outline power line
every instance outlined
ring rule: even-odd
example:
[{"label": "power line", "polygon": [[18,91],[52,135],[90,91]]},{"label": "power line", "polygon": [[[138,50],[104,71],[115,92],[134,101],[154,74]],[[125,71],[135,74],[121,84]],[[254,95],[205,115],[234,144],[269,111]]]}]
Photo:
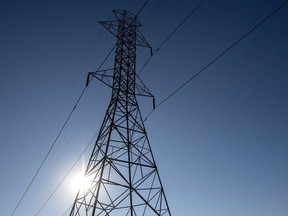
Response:
[{"label": "power line", "polygon": [[149,18],[157,9],[163,0],[159,0],[157,4],[155,4],[157,5],[153,7],[155,8],[151,10],[151,11],[148,15],[144,20],[144,21],[141,22],[143,26],[145,24]]},{"label": "power line", "polygon": [[[84,153],[88,147],[92,142],[92,141],[98,133],[98,131],[92,140],[91,140],[89,144],[77,159],[73,165],[73,166],[68,172],[65,176],[64,178],[66,178],[78,161]],[[135,19],[136,19],[145,7],[149,1],[150,0],[146,0],[146,1],[140,9],[135,17]],[[63,183],[64,179],[62,179],[62,180],[55,190],[53,192],[49,198],[49,200],[51,196],[52,198],[52,196],[60,186]],[[72,206],[70,206],[63,214],[62,216],[63,216],[69,211]],[[111,53],[113,49],[114,49],[116,45],[115,45],[111,51],[105,59],[106,60]],[[99,70],[103,64],[105,62],[103,62],[98,69]],[[45,205],[48,201],[48,199],[46,203],[45,201]],[[36,214],[35,216],[37,216]]]},{"label": "power line", "polygon": [[[53,148],[54,147],[63,131],[71,117],[79,102],[82,97],[88,86],[85,86],[76,102],[74,106],[70,112],[62,127],[56,137],[45,156],[39,167],[31,180],[23,194],[17,204],[13,210],[11,214],[11,216],[13,216],[29,190],[39,173],[47,159]],[[78,74],[63,104],[64,104],[71,93],[73,89],[80,74],[84,68],[88,61],[88,60],[92,54],[92,53],[95,48],[98,41],[102,35],[103,31],[102,31],[98,37],[95,43],[95,44],[90,51],[88,55],[88,56],[83,64],[81,69]],[[98,69],[99,70],[112,52],[114,50],[115,46],[112,49],[101,64]],[[143,5],[137,14],[137,17],[145,7],[149,0],[147,0]],[[53,194],[48,199],[48,201],[46,201],[44,205],[48,202],[52,196],[56,191],[60,185],[58,185],[58,186]],[[57,117],[60,112],[60,110],[57,115]],[[118,0],[117,4],[117,6],[119,2]],[[71,172],[69,171],[67,175]],[[111,13],[109,17],[111,17]],[[63,182],[59,183],[62,184],[62,183]]]},{"label": "power line", "polygon": [[[28,191],[32,185],[37,176],[42,168],[47,159],[53,148],[54,147],[63,131],[71,117],[73,113],[80,101],[86,90],[88,86],[85,86],[77,100],[74,106],[70,112],[62,127],[56,137],[49,149],[40,165],[30,182],[23,194],[18,202],[16,206],[11,214],[11,216],[13,216],[26,195]],[[115,47],[115,45],[100,65],[98,69],[98,70],[100,69],[111,54]]]},{"label": "power line", "polygon": [[135,17],[138,17],[139,15],[145,7],[149,1],[150,0],[146,0],[146,1],[142,6]]},{"label": "power line", "polygon": [[[103,30],[102,30],[99,35],[91,49],[81,68],[78,73],[67,95],[58,112],[55,117],[54,121],[50,127],[43,141],[43,144],[47,138],[49,134],[60,114],[64,106],[64,105],[71,94],[73,89],[74,88],[79,77],[88,61],[88,60],[91,56],[95,48],[103,33]],[[45,157],[40,166],[36,172],[30,183],[26,189],[24,193],[14,209],[11,215],[11,216],[14,215],[15,212],[19,206],[32,184],[34,180],[38,174],[44,163],[46,159],[50,153],[55,144],[59,137],[62,132],[62,130],[65,128],[61,128],[60,133],[58,134],[56,139],[48,151],[48,153]],[[64,127],[67,123],[72,113],[70,113],[64,124]],[[84,89],[80,96],[81,98],[83,94],[86,89]],[[75,108],[72,108],[74,109],[70,112],[73,112]]]},{"label": "power line", "polygon": [[[12,216],[14,215],[17,209],[22,201],[26,195],[31,186],[32,185],[40,170],[43,166],[47,158],[54,146],[58,140],[62,132],[70,118],[75,109],[84,93],[86,90],[87,86],[85,86],[76,102],[76,103],[70,113],[61,129],[50,148],[49,149],[38,169],[24,192],[13,211],[11,215]],[[43,142],[46,140],[51,129],[55,123],[61,111],[69,96],[70,96],[73,89],[74,88],[79,77],[92,54],[96,46],[102,35],[104,30],[102,30],[96,40],[83,64],[74,81],[60,109],[57,114],[53,124],[51,126]],[[102,63],[99,68],[99,70],[113,50],[114,46],[113,48],[105,59]],[[111,13],[109,17],[110,18],[111,17],[113,13]],[[116,5],[117,6],[119,2],[119,0],[118,1]]]},{"label": "power line", "polygon": [[61,215],[64,216],[65,216],[67,212],[68,214],[69,210],[73,207],[73,203],[72,205],[70,205],[68,209]]},{"label": "power line", "polygon": [[183,88],[190,82],[200,74],[212,65],[218,60],[222,57],[229,51],[233,48],[240,42],[250,34],[253,32],[265,22],[274,15],[288,3],[288,1],[286,1],[283,3],[276,9],[268,15],[262,20],[258,23],[251,29],[225,50],[221,53],[215,58],[211,61],[203,68],[185,82],[172,92],[158,104],[156,105],[154,110],[150,111],[150,112],[144,120],[145,121],[147,120],[149,116],[153,113],[153,111],[169,99],[175,94]]},{"label": "power line", "polygon": [[[63,126],[53,144],[50,148],[46,156],[42,162],[41,166],[40,166],[32,180],[29,185],[20,201],[20,203],[31,186],[34,180],[38,174],[43,165],[45,161],[58,139],[63,130],[70,118],[72,114],[80,100],[87,88],[87,86],[86,85],[82,92],[75,105]],[[71,171],[72,169],[81,157],[91,143],[92,141],[92,139],[88,145],[75,162],[75,163],[65,176],[64,178],[52,193],[49,197],[40,208],[35,216],[39,214],[39,213],[42,209],[47,203],[55,193],[68,175]],[[116,46],[114,46],[102,62],[98,68],[99,71],[100,69],[106,61],[111,54],[115,47]],[[95,137],[94,135],[94,137],[93,140]]]},{"label": "power line", "polygon": [[77,163],[81,158],[85,152],[92,143],[92,142],[95,138],[98,132],[93,136],[93,137],[86,147],[85,148],[80,155],[73,164],[69,170],[57,186],[53,191],[48,198],[44,203],[39,209],[35,215],[36,216],[39,214],[49,201],[59,188],[61,185],[66,179],[70,173],[76,165]]},{"label": "power line", "polygon": [[[37,216],[44,207],[49,201],[56,192],[67,177],[74,167],[86,150],[91,144],[92,140],[90,142],[74,163],[73,165],[61,181],[53,191],[48,198],[40,208],[37,212],[35,216]],[[196,10],[205,0],[202,0],[185,18],[170,35],[162,42],[155,52],[156,53],[172,36],[184,23]],[[146,0],[146,1],[140,9],[137,14],[136,17],[140,14],[145,7],[149,1],[150,0]],[[98,69],[99,70],[102,66],[106,60],[112,52],[114,50],[115,46],[113,48],[104,60]],[[77,104],[84,93],[87,87],[86,85],[85,87],[76,103]],[[91,54],[94,49],[94,46],[93,48],[90,52],[88,58],[89,58]],[[65,123],[64,128],[66,124],[70,117],[71,113]],[[52,148],[49,149],[48,155],[53,147],[52,145]],[[77,107],[75,105],[72,111]],[[46,160],[47,155],[44,160]],[[85,65],[87,61],[88,60],[86,60]],[[83,65],[82,69],[83,71],[83,67],[84,67]],[[66,212],[63,214],[66,214],[67,210]],[[53,146],[55,144],[54,142]],[[39,168],[38,172],[40,170]],[[38,174],[37,172],[36,176]],[[60,133],[62,132],[61,130]]]},{"label": "power line", "polygon": [[[52,150],[54,146],[58,140],[61,134],[69,120],[71,116],[87,88],[87,84],[82,91],[74,106],[65,122],[57,136],[53,143],[48,151],[39,167],[29,184],[24,193],[17,204],[12,213],[11,216],[13,216],[15,212],[24,198],[33,183],[39,172],[43,166],[48,156]],[[65,176],[52,193],[40,208],[36,214],[37,216],[43,208],[55,193],[74,167],[85,151],[91,143],[91,141],[89,144],[81,154],[77,160],[75,162],[72,167]],[[77,76],[77,79],[84,68],[85,64],[87,64],[88,60],[92,54],[92,53],[95,48],[98,41],[102,35],[103,34],[103,30],[102,30],[96,41],[94,45],[90,51],[88,56],[85,61],[80,71]],[[102,62],[99,67],[98,70],[101,68],[112,52],[114,50],[115,46],[114,46]],[[70,94],[76,83],[76,79],[73,84],[72,88],[71,88],[67,97],[64,102],[64,104]],[[148,2],[150,0],[147,0],[138,13],[139,14],[143,9]],[[109,17],[109,19],[112,15],[112,12]],[[118,0],[117,4],[118,6],[119,1],[120,0]]]},{"label": "power line", "polygon": [[[69,170],[61,181],[53,191],[44,203],[39,209],[35,215],[36,216],[39,214],[48,202],[56,192],[67,177],[75,166],[80,159],[81,157],[87,149],[91,144],[96,135],[93,138],[85,148],[84,150],[76,160],[73,165]],[[97,70],[101,70],[100,69],[106,61],[113,51],[116,45],[110,50],[110,51],[106,57],[105,58],[100,65]],[[76,103],[77,104],[80,100],[82,96],[87,88],[87,86],[86,85]],[[95,46],[91,50],[88,58],[90,57],[93,50],[94,50]],[[109,19],[112,15],[112,12],[109,17]],[[76,105],[75,105],[73,109],[75,109]],[[82,69],[83,71],[84,66],[84,64]],[[118,0],[117,4],[117,6],[119,2]],[[103,32],[102,30],[101,34],[101,36]],[[97,40],[101,37],[99,36]],[[87,59],[85,63],[86,65],[87,61]],[[96,46],[96,43],[95,44]],[[68,119],[67,120],[68,122]]]},{"label": "power line", "polygon": [[151,60],[152,56],[154,56],[167,41],[176,33],[183,24],[187,21],[189,17],[193,15],[197,10],[204,2],[206,0],[201,0],[189,13],[178,25],[168,36],[159,46],[155,51],[154,53],[153,51],[153,55],[150,56],[141,69],[138,74],[139,75],[141,74],[143,70],[147,65],[150,60]]},{"label": "power line", "polygon": [[[288,3],[288,1],[285,1],[280,7],[275,10],[260,22],[245,34],[238,40],[229,47],[214,59],[202,69],[197,73],[185,82],[179,87],[158,104],[155,108],[157,108],[161,105],[171,97],[183,88],[196,77],[205,70],[213,64],[240,42],[260,26],[277,12]],[[66,178],[81,157],[91,143],[92,141],[89,144],[81,154],[68,172],[57,187],[53,192],[45,203],[36,214],[37,215],[46,204],[56,191]],[[159,47],[156,51],[155,53],[159,50],[180,27],[187,19],[185,19],[183,23],[182,21],[181,23],[168,37]],[[150,116],[153,111],[153,109],[146,118],[145,120]],[[139,14],[144,7],[142,7],[138,14]],[[146,1],[145,4],[146,5],[148,1]],[[85,90],[87,88],[84,88],[84,92]],[[67,210],[66,212],[63,214],[66,214]],[[201,1],[202,2],[205,0]]]},{"label": "power line", "polygon": [[60,131],[57,135],[54,141],[50,147],[43,160],[37,170],[30,182],[25,191],[18,202],[15,208],[14,208],[12,213],[11,216],[13,216],[20,204],[26,195],[27,193],[34,181],[44,164],[52,150],[59,138],[68,122],[77,106],[87,87],[86,85],[85,87],[81,93],[75,104],[73,108],[70,112]]}]

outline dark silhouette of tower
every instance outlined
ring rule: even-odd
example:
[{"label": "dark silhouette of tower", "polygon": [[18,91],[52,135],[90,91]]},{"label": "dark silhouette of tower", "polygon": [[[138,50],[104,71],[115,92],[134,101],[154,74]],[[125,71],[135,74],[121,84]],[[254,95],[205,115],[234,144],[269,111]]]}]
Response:
[{"label": "dark silhouette of tower", "polygon": [[136,60],[136,46],[141,46],[151,48],[150,46],[139,31],[140,23],[136,16],[126,11],[114,11],[116,21],[99,22],[117,38],[114,68],[110,70],[104,70],[88,73],[87,85],[93,76],[108,86],[112,88],[112,94],[111,99],[86,170],[84,175],[92,177],[91,184],[88,190],[84,191],[79,191],[73,204],[70,216],[157,216],[171,216],[171,215],[160,178],[147,135],[137,101],[136,96],[145,96],[152,97],[154,102],[154,97],[139,78],[135,72]]}]

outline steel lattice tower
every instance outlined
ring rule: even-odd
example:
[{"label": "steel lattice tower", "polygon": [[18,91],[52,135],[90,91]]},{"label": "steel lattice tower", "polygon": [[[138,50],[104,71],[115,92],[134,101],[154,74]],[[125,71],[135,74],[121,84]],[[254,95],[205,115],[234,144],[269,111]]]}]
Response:
[{"label": "steel lattice tower", "polygon": [[[88,73],[87,85],[92,77],[94,77],[112,88],[112,96],[107,110],[86,170],[85,175],[92,177],[90,188],[86,191],[79,191],[73,204],[70,216],[156,216],[171,216],[156,164],[153,156],[139,108],[136,96],[146,96],[154,98],[153,96],[136,74],[136,46],[141,46],[151,48],[138,29],[140,25],[138,18],[132,14],[122,10],[120,11],[114,11],[116,21],[99,22],[117,38],[114,68],[111,70],[104,70]],[[112,70],[112,74],[108,73]]]}]

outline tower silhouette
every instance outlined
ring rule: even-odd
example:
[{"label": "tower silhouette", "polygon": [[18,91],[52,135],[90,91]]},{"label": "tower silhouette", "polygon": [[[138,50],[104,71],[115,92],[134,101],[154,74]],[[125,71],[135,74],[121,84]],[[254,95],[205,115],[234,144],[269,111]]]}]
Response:
[{"label": "tower silhouette", "polygon": [[87,80],[87,86],[93,76],[108,86],[112,88],[112,96],[90,158],[85,173],[90,179],[90,188],[84,191],[79,191],[73,204],[70,216],[157,216],[171,216],[167,201],[150,145],[139,108],[136,96],[143,96],[152,97],[154,102],[154,97],[136,74],[136,46],[151,48],[139,30],[141,24],[136,16],[124,10],[113,11],[117,20],[111,21],[99,22],[117,38],[115,54],[114,69],[101,70],[94,72],[89,72]]}]

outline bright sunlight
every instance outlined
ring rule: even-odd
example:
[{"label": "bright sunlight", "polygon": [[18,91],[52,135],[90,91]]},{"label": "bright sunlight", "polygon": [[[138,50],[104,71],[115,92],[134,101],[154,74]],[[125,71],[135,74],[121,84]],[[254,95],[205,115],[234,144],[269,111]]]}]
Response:
[{"label": "bright sunlight", "polygon": [[87,192],[90,186],[92,181],[91,176],[88,176],[82,173],[77,173],[71,180],[71,188],[76,194],[79,191],[85,193]]}]

